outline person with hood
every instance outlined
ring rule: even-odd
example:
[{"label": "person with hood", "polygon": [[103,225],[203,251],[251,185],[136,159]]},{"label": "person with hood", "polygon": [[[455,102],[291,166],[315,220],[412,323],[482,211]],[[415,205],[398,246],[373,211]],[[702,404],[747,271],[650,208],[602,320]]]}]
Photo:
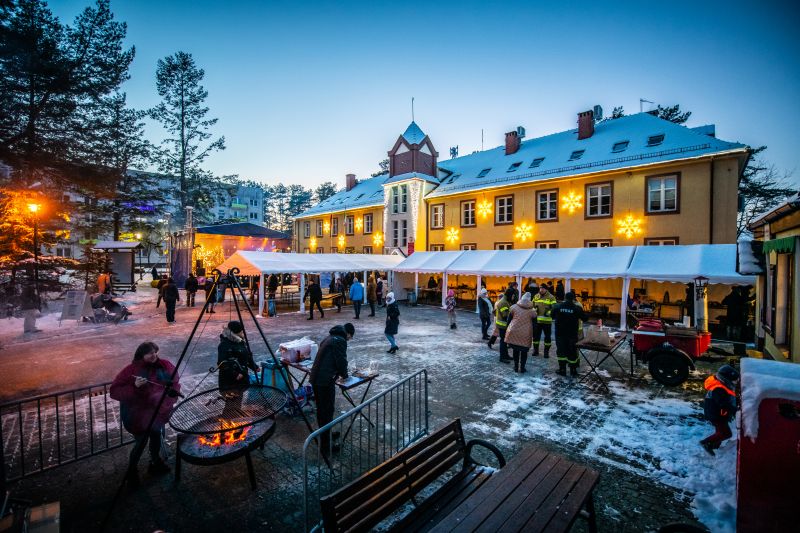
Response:
[{"label": "person with hood", "polygon": [[361,308],[364,298],[364,288],[357,276],[355,276],[350,287],[349,292],[349,296],[353,304],[355,315],[354,319],[360,319]]},{"label": "person with hood", "polygon": [[166,318],[168,323],[175,323],[175,314],[176,304],[180,301],[178,288],[173,279],[170,276],[162,289],[164,302],[166,307]]},{"label": "person with hood", "polygon": [[[169,419],[180,392],[180,384],[177,379],[173,383],[172,378],[175,367],[171,362],[158,357],[159,348],[154,342],[144,342],[138,346],[134,354],[133,361],[119,372],[110,386],[110,397],[120,402],[120,414],[123,426],[134,436],[135,444],[130,454],[127,476],[127,482],[132,486],[137,486],[139,482],[137,466],[146,446],[148,446],[151,460],[148,470],[153,474],[163,474],[169,472],[169,467],[161,456],[163,431],[165,425]],[[152,427],[150,423],[158,407]],[[161,400],[166,388],[166,397]]]},{"label": "person with hood", "polygon": [[245,340],[243,324],[239,321],[230,321],[224,328],[220,336],[217,361],[218,367],[218,383],[221,392],[243,390],[249,386],[248,368],[257,373],[258,369],[255,363],[251,352]]},{"label": "person with hood", "polygon": [[479,314],[481,322],[482,340],[491,340],[488,334],[488,329],[490,325],[493,309],[493,305],[488,296],[488,292],[485,288],[481,288],[479,293],[478,304]]},{"label": "person with hood", "polygon": [[558,279],[556,283],[555,290],[555,297],[557,301],[562,302],[564,301],[566,296],[565,287],[562,280]]},{"label": "person with hood", "polygon": [[525,373],[528,354],[532,341],[534,328],[536,322],[537,314],[531,299],[530,293],[526,292],[519,301],[510,308],[508,327],[505,336],[505,342],[511,347],[513,354],[514,368],[514,372]]},{"label": "person with hood", "polygon": [[375,317],[375,305],[378,299],[377,292],[377,284],[373,275],[370,275],[368,279],[367,286],[367,300],[369,304],[371,310],[370,317]]},{"label": "person with hood", "polygon": [[537,317],[536,327],[533,333],[533,347],[534,351],[533,356],[539,356],[539,345],[542,334],[544,334],[544,357],[549,359],[549,353],[551,345],[552,329],[552,308],[557,302],[544,283],[539,286],[539,291],[533,298],[533,305],[536,307]]},{"label": "person with hood", "polygon": [[309,284],[303,297],[304,301],[307,297],[309,300],[309,307],[310,315],[307,320],[313,320],[314,305],[316,305],[322,318],[324,318],[324,312],[321,306],[322,296],[322,292],[320,287],[313,278],[309,277]]},{"label": "person with hood", "polygon": [[186,307],[195,307],[195,297],[197,290],[198,292],[199,284],[198,280],[191,271],[185,283],[186,299]]},{"label": "person with hood", "polygon": [[582,307],[575,302],[575,293],[571,291],[565,294],[565,301],[554,306],[552,312],[552,316],[555,320],[557,357],[559,367],[558,374],[566,377],[566,368],[569,364],[571,376],[578,376],[579,357],[576,345],[578,341],[582,321],[586,321],[588,317]]},{"label": "person with hood", "polygon": [[394,336],[398,333],[400,311],[393,292],[389,292],[386,297],[387,309],[387,313],[385,329],[385,335],[390,344],[390,349],[386,352],[392,354],[397,352],[399,348],[396,343]]},{"label": "person with hood", "polygon": [[206,277],[205,282],[203,287],[205,294],[206,299],[208,302],[207,313],[215,313],[214,309],[216,301],[216,291],[212,292],[214,288],[214,275],[210,275]]},{"label": "person with hood", "polygon": [[704,416],[714,426],[715,432],[711,435],[700,441],[701,446],[711,455],[715,455],[715,450],[719,448],[722,442],[732,437],[732,433],[728,423],[734,418],[737,407],[736,386],[740,376],[738,371],[730,365],[724,365],[713,375],[708,377],[704,383],[704,388],[708,391],[704,399]]},{"label": "person with hood", "polygon": [[[309,377],[309,381],[313,389],[316,402],[317,422],[320,429],[332,421],[335,407],[336,378],[346,379],[348,376],[347,341],[354,337],[355,329],[352,323],[342,325],[337,325],[330,329],[329,334],[320,344],[318,352],[311,369]],[[336,446],[330,447],[330,433],[326,431],[320,435],[320,449],[323,456],[327,457],[331,451],[337,451]]]},{"label": "person with hood", "polygon": [[519,284],[515,281],[509,282],[509,289],[513,290],[512,294],[507,293],[508,302],[511,306],[517,303],[519,299]]},{"label": "person with hood", "polygon": [[450,329],[457,329],[456,320],[456,311],[455,313],[456,301],[455,294],[453,289],[448,289],[447,296],[445,300],[445,307],[447,311],[450,327]]},{"label": "person with hood", "polygon": [[152,268],[151,272],[152,280],[154,281],[160,278],[159,277],[159,276],[157,268],[155,265]]}]

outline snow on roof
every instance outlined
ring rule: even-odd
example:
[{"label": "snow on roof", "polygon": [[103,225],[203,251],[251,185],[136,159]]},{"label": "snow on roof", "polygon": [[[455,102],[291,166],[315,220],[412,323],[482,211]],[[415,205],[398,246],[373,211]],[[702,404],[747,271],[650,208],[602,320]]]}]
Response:
[{"label": "snow on roof", "polygon": [[659,118],[647,113],[639,113],[617,119],[596,123],[594,133],[589,139],[577,140],[577,129],[566,131],[524,141],[516,153],[507,156],[503,146],[445,161],[439,161],[439,167],[452,174],[426,197],[435,197],[478,189],[543,180],[566,176],[618,169],[747,148],[744,144],[723,141],[709,136],[707,127],[692,129]]},{"label": "snow on roof", "polygon": [[201,234],[233,236],[258,237],[263,237],[273,239],[290,239],[288,234],[267,228],[253,223],[246,222],[244,223],[237,223],[213,225],[198,227],[196,229],[196,233]]},{"label": "snow on roof", "polygon": [[793,401],[800,401],[800,365],[752,358],[743,358],[741,362],[742,420],[744,435],[754,441],[758,437],[759,423],[759,407],[762,400],[767,399],[785,399]]},{"label": "snow on roof", "polygon": [[738,260],[738,273],[745,275],[754,275],[763,274],[764,272],[762,265],[763,261],[756,257],[753,247],[754,241],[748,238],[742,238],[737,242]]},{"label": "snow on roof", "polygon": [[412,121],[405,131],[402,136],[409,144],[419,144],[423,141],[426,136],[424,133],[414,121]]},{"label": "snow on roof", "polygon": [[384,182],[388,177],[388,173],[385,173],[359,182],[349,191],[341,191],[303,212],[295,217],[298,218],[360,208],[379,206],[384,204],[383,186]]},{"label": "snow on roof", "polygon": [[627,271],[637,247],[633,246],[619,246],[621,247],[588,248],[537,249],[531,257],[520,270],[520,274],[527,276],[542,277],[563,277],[573,279],[600,279],[625,277]]},{"label": "snow on roof", "polygon": [[434,273],[442,273],[460,256],[467,252],[461,251],[449,251],[427,252],[415,252],[395,267],[393,270],[401,272]]},{"label": "snow on roof", "polygon": [[135,249],[141,246],[140,242],[136,241],[99,241],[91,247],[92,249],[113,250],[111,249],[130,250]]},{"label": "snow on roof", "polygon": [[392,255],[352,254],[310,254],[243,251],[238,251],[216,268],[224,272],[232,268],[239,268],[241,275],[255,275],[275,273],[310,273],[333,272],[361,272],[367,270],[391,270],[404,259],[400,256]]},{"label": "snow on roof", "polygon": [[439,183],[439,180],[435,177],[427,174],[415,172],[411,172],[394,176],[386,179],[383,184],[386,185],[397,182],[402,181],[414,179],[419,179],[437,184]]},{"label": "snow on roof", "polygon": [[736,272],[736,244],[701,244],[699,245],[652,246],[638,246],[626,274],[630,278],[677,282],[691,282],[700,275],[709,278],[709,283],[741,284],[753,284],[756,280],[751,276],[743,276]]}]

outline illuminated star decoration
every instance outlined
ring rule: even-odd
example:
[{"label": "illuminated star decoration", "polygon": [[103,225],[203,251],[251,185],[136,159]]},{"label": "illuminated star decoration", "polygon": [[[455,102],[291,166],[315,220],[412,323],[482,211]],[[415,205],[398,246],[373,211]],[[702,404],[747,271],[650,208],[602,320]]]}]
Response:
[{"label": "illuminated star decoration", "polygon": [[479,215],[483,218],[488,217],[492,212],[492,204],[488,200],[484,200],[478,204],[477,209]]},{"label": "illuminated star decoration", "polygon": [[643,229],[641,228],[642,220],[634,217],[629,213],[625,218],[617,221],[617,233],[629,239],[635,236],[643,233]]},{"label": "illuminated star decoration", "polygon": [[582,195],[576,194],[571,190],[567,196],[562,196],[562,209],[567,210],[570,215],[583,207],[582,199]]},{"label": "illuminated star decoration", "polygon": [[451,227],[447,232],[446,236],[446,240],[449,242],[453,243],[458,241],[459,239],[459,231],[456,227]]},{"label": "illuminated star decoration", "polygon": [[330,222],[328,221],[324,221],[323,225],[323,229],[325,233],[328,233],[330,229]]},{"label": "illuminated star decoration", "polygon": [[312,237],[309,243],[311,248],[316,248],[317,246],[317,242],[316,238]]},{"label": "illuminated star decoration", "polygon": [[383,237],[381,233],[379,232],[378,232],[373,235],[373,242],[374,246],[378,247],[381,246],[381,245],[383,241]]},{"label": "illuminated star decoration", "polygon": [[362,218],[358,218],[356,219],[355,220],[355,227],[356,231],[361,231],[361,230],[363,226],[363,222]]},{"label": "illuminated star decoration", "polygon": [[339,235],[338,240],[338,246],[340,247],[344,247],[345,245],[345,236],[343,235]]},{"label": "illuminated star decoration", "polygon": [[520,241],[525,241],[531,239],[533,234],[533,225],[529,224],[525,222],[523,222],[515,228],[515,238]]}]

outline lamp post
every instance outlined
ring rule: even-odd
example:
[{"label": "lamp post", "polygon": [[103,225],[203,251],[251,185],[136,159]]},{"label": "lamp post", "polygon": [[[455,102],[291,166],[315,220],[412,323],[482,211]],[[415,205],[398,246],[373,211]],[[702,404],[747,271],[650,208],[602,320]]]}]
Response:
[{"label": "lamp post", "polygon": [[34,232],[33,239],[34,265],[34,289],[37,299],[39,298],[38,275],[38,218],[37,214],[40,208],[39,204],[33,203],[28,204],[28,208],[32,215]]},{"label": "lamp post", "polygon": [[695,297],[694,305],[695,319],[695,326],[698,331],[704,332],[708,331],[707,308],[707,290],[709,278],[703,276],[694,277]]},{"label": "lamp post", "polygon": [[139,280],[143,280],[143,270],[141,250],[142,250],[141,243],[142,233],[136,233],[135,236],[138,242],[138,246],[137,250],[138,260],[140,272],[140,276]]}]

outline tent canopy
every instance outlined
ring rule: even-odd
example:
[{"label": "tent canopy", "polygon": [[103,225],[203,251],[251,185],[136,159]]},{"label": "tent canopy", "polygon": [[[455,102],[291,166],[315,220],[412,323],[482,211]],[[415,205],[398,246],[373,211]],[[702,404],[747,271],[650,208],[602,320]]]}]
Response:
[{"label": "tent canopy", "polygon": [[594,279],[619,278],[624,277],[637,247],[631,246],[619,246],[621,247],[590,248],[536,249],[519,273],[524,276],[547,278]]},{"label": "tent canopy", "polygon": [[752,284],[755,279],[751,276],[744,276],[736,273],[736,264],[737,244],[723,244],[711,245],[704,244],[700,245],[652,246],[638,246],[626,275],[630,278],[689,283],[699,276],[709,277],[709,283],[738,284]]},{"label": "tent canopy", "polygon": [[[403,272],[430,273],[444,273],[453,262],[466,252],[462,251],[440,251],[438,252],[416,252],[412,254],[393,269],[394,271]],[[468,253],[475,253],[474,251]]]},{"label": "tent canopy", "polygon": [[353,254],[310,254],[243,251],[238,251],[216,268],[224,272],[234,267],[239,268],[241,275],[255,275],[277,273],[310,273],[333,272],[362,272],[366,270],[393,270],[404,258],[394,255]]}]

